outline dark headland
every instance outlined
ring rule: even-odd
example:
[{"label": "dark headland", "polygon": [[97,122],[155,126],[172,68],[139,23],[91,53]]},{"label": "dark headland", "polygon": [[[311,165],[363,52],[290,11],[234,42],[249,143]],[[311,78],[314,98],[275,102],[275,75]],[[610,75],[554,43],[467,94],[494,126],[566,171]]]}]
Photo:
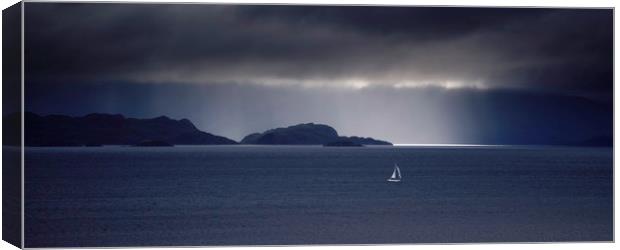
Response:
[{"label": "dark headland", "polygon": [[[74,117],[63,115],[53,115],[41,116],[27,111],[24,118],[25,124],[25,146],[89,146],[112,145],[135,145],[142,146],[167,145],[220,145],[237,144],[237,142],[222,136],[218,136],[198,130],[188,119],[174,120],[165,116],[149,119],[126,118],[122,115],[102,114],[91,114],[79,117]],[[5,123],[11,123],[11,120],[20,119],[19,112],[3,118]],[[10,145],[17,144],[13,141]]]}]

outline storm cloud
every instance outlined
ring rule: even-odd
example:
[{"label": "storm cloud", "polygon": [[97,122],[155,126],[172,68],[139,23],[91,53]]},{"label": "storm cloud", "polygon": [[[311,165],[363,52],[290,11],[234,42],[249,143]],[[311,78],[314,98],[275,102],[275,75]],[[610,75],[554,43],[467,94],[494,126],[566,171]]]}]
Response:
[{"label": "storm cloud", "polygon": [[28,78],[37,81],[46,80],[80,82],[126,81],[148,83],[220,84],[224,83],[255,84],[272,86],[287,85],[310,87],[319,86],[361,88],[372,86],[411,87],[437,86],[447,88],[510,88],[541,89],[546,91],[608,97],[612,71],[612,10],[578,9],[417,8],[342,6],[257,6],[235,5],[51,4],[26,4],[26,56],[28,63]]}]

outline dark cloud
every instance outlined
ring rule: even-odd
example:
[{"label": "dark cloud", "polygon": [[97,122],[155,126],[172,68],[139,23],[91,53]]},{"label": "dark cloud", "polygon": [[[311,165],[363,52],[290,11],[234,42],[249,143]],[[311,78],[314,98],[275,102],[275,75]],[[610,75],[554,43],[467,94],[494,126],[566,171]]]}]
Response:
[{"label": "dark cloud", "polygon": [[209,84],[230,82],[269,85],[335,86],[357,88],[379,85],[402,87],[419,87],[423,86],[491,88],[524,88],[566,93],[602,96],[612,88],[612,10],[584,9],[412,8],[389,7],[208,5],[104,4],[63,4],[27,3],[26,8],[26,46],[27,80],[88,82],[125,81],[149,83],[192,83]]},{"label": "dark cloud", "polygon": [[376,35],[395,35],[406,36],[410,39],[425,40],[457,38],[479,30],[491,29],[520,18],[531,18],[545,14],[549,10],[541,9],[508,9],[486,8],[463,8],[459,7],[425,8],[390,7],[346,6],[316,7],[275,6],[270,8],[256,7],[251,7],[243,10],[245,15],[259,19],[269,18],[278,21],[299,24],[325,24],[331,26],[337,26],[344,29],[352,29]]}]

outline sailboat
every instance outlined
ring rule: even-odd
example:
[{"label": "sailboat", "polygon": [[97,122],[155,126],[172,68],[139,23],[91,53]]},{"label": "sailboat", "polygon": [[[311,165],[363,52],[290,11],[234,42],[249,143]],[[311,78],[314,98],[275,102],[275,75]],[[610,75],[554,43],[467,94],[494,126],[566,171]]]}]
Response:
[{"label": "sailboat", "polygon": [[397,164],[395,162],[394,166],[394,170],[390,178],[386,180],[389,182],[400,182],[402,177],[401,178],[401,173],[399,168]]}]

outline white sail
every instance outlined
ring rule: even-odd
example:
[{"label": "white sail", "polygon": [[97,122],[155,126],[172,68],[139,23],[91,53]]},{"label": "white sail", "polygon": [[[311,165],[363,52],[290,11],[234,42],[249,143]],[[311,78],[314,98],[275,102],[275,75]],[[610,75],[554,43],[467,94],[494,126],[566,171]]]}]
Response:
[{"label": "white sail", "polygon": [[401,179],[402,178],[400,170],[397,164],[394,165],[394,170],[391,176],[388,180],[388,181],[393,182],[399,182]]}]

